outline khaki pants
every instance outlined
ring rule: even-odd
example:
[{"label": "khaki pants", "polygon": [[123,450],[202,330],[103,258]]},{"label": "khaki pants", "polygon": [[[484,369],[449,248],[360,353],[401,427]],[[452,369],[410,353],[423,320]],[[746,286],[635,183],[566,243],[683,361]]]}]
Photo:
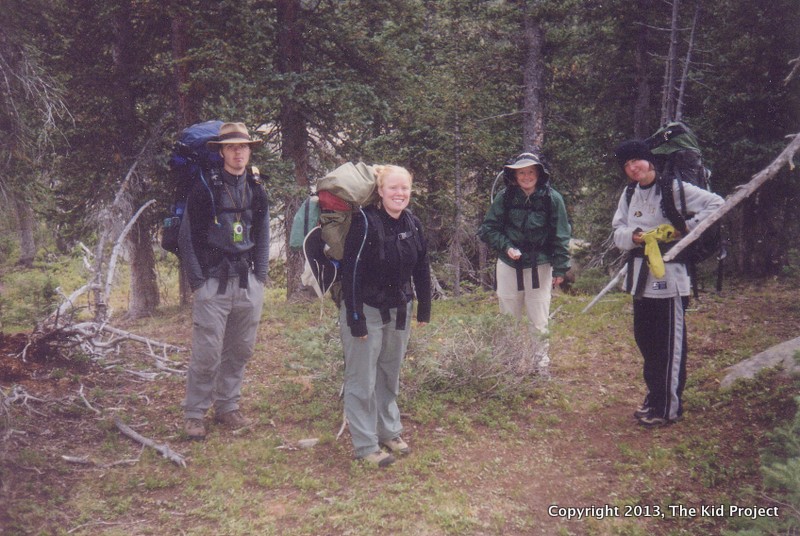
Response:
[{"label": "khaki pants", "polygon": [[[533,336],[548,334],[549,313],[552,289],[552,269],[550,263],[538,265],[539,289],[533,289],[531,285],[531,267],[523,271],[524,292],[517,289],[517,279],[516,270],[498,259],[496,268],[497,292],[501,313],[511,315],[520,321],[526,315],[533,331]],[[535,359],[540,367],[547,367],[549,363],[549,342],[545,337],[538,341]]]},{"label": "khaki pants", "polygon": [[501,312],[512,315],[518,319],[522,319],[524,312],[532,325],[541,333],[547,333],[552,285],[552,269],[550,264],[538,265],[539,289],[531,289],[531,268],[525,269],[523,275],[524,291],[517,290],[517,283],[516,270],[498,259],[496,268],[497,290]]},{"label": "khaki pants", "polygon": [[195,292],[193,300],[193,321],[192,350],[187,377],[186,397],[183,404],[186,418],[202,418],[208,409],[213,405],[218,415],[238,409],[242,383],[246,364],[254,352],[256,334],[261,316],[264,294],[264,285],[250,272],[247,289],[239,288],[239,278],[229,278],[225,294],[217,294],[219,279],[210,278]]}]

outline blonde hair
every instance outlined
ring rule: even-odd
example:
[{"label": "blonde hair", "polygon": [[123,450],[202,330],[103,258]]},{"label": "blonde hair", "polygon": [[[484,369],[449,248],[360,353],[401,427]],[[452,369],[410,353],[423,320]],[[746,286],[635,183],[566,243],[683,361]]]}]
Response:
[{"label": "blonde hair", "polygon": [[384,183],[386,177],[393,173],[401,174],[407,176],[411,185],[413,182],[413,175],[405,168],[400,166],[388,164],[378,165],[373,166],[376,174],[376,185],[378,188],[383,187]]}]

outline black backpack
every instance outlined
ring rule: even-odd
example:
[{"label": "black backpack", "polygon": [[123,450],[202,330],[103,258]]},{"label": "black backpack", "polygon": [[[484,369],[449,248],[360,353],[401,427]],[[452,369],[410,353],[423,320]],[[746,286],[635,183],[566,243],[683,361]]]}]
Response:
[{"label": "black backpack", "polygon": [[[659,178],[659,185],[662,190],[662,211],[676,229],[685,235],[687,231],[685,220],[693,216],[687,212],[683,183],[687,182],[711,192],[711,172],[703,163],[701,150],[695,134],[683,122],[670,122],[644,141],[654,155]],[[696,282],[696,264],[715,256],[718,262],[716,291],[721,291],[723,272],[723,261],[727,255],[723,235],[722,225],[717,222],[677,256],[676,261],[686,263],[690,274],[695,298],[698,293]],[[626,190],[626,199],[629,204],[637,183],[630,183]],[[679,188],[680,207],[675,206],[673,193],[673,184]]]},{"label": "black backpack", "polygon": [[213,216],[216,217],[213,192],[211,186],[214,181],[213,175],[218,174],[222,164],[222,158],[218,151],[208,149],[207,142],[216,140],[223,121],[212,120],[192,125],[183,130],[174,145],[169,162],[170,172],[174,186],[173,196],[168,215],[163,220],[161,243],[162,248],[178,255],[178,238],[181,222],[186,208],[187,198],[192,186],[198,181],[204,185],[211,195]]}]

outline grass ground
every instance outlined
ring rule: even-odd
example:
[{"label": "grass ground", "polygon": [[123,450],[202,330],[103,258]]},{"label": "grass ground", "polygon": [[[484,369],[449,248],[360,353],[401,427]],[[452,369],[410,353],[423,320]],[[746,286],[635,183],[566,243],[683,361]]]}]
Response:
[{"label": "grass ground", "polygon": [[[689,313],[690,353],[685,420],[673,426],[652,430],[637,427],[631,413],[643,396],[640,361],[632,337],[630,298],[614,293],[585,314],[580,312],[592,296],[559,294],[555,299],[551,341],[552,379],[524,378],[505,390],[483,383],[437,381],[430,365],[468,338],[481,351],[476,319],[495,312],[494,296],[482,293],[435,303],[432,324],[413,330],[400,404],[412,454],[385,470],[370,469],[353,460],[347,433],[336,439],[342,421],[341,388],[342,361],[331,302],[286,303],[283,289],[269,290],[253,360],[249,366],[244,391],[244,411],[257,424],[236,435],[212,425],[206,442],[190,442],[182,432],[183,377],[169,374],[148,382],[125,370],[156,370],[133,345],[109,368],[93,362],[39,363],[11,379],[0,377],[0,387],[7,395],[16,387],[39,399],[12,405],[9,419],[0,427],[0,526],[3,534],[152,535],[172,534],[277,535],[367,535],[390,532],[417,535],[645,535],[720,534],[744,525],[745,520],[727,515],[727,505],[773,507],[762,487],[759,456],[771,430],[791,420],[800,384],[772,370],[725,391],[717,387],[726,367],[800,332],[800,311],[795,283],[773,281],[731,283],[721,295],[704,294]],[[191,327],[190,311],[167,303],[155,317],[118,327],[172,343],[187,345]],[[188,468],[181,468],[120,434],[112,421],[117,415],[138,432],[187,456]],[[177,366],[189,360],[186,352],[172,356]],[[318,440],[310,449],[298,446],[304,438]]]}]

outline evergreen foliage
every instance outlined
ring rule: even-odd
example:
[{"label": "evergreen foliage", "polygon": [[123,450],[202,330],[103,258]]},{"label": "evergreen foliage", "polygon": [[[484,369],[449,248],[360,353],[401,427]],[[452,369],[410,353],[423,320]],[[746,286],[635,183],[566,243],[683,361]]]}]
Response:
[{"label": "evergreen foliage", "polygon": [[[36,161],[57,163],[59,172],[48,180],[24,181],[30,159],[5,158],[3,185],[29,198],[64,244],[92,241],[98,227],[93,215],[112,198],[133,161],[141,159],[130,195],[134,207],[153,197],[168,199],[165,159],[174,136],[187,122],[214,118],[243,120],[252,128],[267,124],[267,148],[253,157],[267,178],[277,213],[305,194],[298,189],[286,143],[293,131],[305,132],[309,179],[313,180],[342,161],[397,162],[415,172],[415,210],[425,223],[437,256],[448,247],[457,209],[463,218],[466,238],[472,236],[488,204],[488,189],[504,159],[521,150],[523,86],[523,18],[533,17],[544,32],[544,151],[556,186],[565,196],[577,237],[592,243],[595,261],[603,258],[610,217],[624,183],[609,154],[616,141],[634,136],[634,116],[648,133],[657,129],[664,59],[669,47],[670,5],[650,0],[597,2],[424,0],[318,2],[241,0],[209,3],[196,0],[162,2],[79,0],[72,2],[7,2],[2,19],[3,35],[22,45],[67,106],[51,119],[61,133]],[[791,0],[757,4],[716,0],[702,3],[689,73],[684,118],[699,135],[716,189],[724,195],[768,164],[800,122],[798,80],[783,84],[790,59],[800,53],[800,14]],[[737,272],[758,276],[780,274],[792,242],[782,237],[800,235],[800,224],[791,214],[800,192],[787,171],[736,213],[729,223]],[[291,70],[285,68],[277,8],[297,9],[298,55]],[[685,0],[680,8],[679,57],[683,57],[697,2]],[[36,133],[37,102],[23,99],[17,107],[22,123]],[[155,133],[161,142],[143,159],[140,151]],[[472,239],[462,246],[473,263],[477,253]],[[289,105],[302,125],[283,114]],[[148,223],[155,232],[158,211],[153,211]],[[456,174],[463,202],[455,199]],[[645,102],[644,115],[636,116],[638,102]],[[39,196],[27,195],[38,184]]]}]

